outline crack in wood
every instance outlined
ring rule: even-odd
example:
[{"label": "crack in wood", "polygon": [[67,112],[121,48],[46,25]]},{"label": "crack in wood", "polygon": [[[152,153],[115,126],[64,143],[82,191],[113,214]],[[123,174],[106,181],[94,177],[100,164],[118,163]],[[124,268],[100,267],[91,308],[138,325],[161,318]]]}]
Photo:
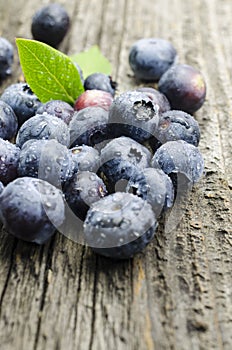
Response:
[{"label": "crack in wood", "polygon": [[12,248],[11,249],[11,253],[10,258],[8,271],[6,277],[6,278],[2,291],[0,298],[0,316],[1,318],[2,307],[5,294],[7,290],[9,281],[10,279],[13,266],[14,265],[15,253],[18,241],[15,237]]},{"label": "crack in wood", "polygon": [[94,277],[93,288],[92,305],[92,311],[91,328],[91,333],[90,337],[89,350],[92,350],[93,348],[93,344],[95,331],[96,311],[96,303],[97,291],[98,273],[97,266],[98,268],[98,256],[96,256],[95,261]]},{"label": "crack in wood", "polygon": [[44,272],[44,281],[42,290],[41,295],[40,305],[39,309],[38,316],[37,326],[35,334],[35,340],[33,350],[36,350],[37,348],[40,335],[40,331],[41,325],[42,314],[45,304],[47,291],[48,285],[49,284],[47,279],[48,273],[51,269],[52,254],[53,254],[55,243],[56,238],[54,237],[52,237],[50,242],[49,245],[47,252],[46,264]]}]

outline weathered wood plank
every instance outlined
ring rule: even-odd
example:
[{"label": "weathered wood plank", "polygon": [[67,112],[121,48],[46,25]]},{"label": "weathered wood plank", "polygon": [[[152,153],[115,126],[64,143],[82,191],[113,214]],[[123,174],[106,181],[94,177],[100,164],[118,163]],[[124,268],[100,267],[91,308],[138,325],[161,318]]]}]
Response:
[{"label": "weathered wood plank", "polygon": [[[232,77],[232,61],[231,18],[232,4],[230,0],[160,1],[153,2],[145,0],[140,3],[134,0],[101,0],[79,1],[63,1],[72,19],[72,27],[60,49],[71,54],[97,43],[113,64],[113,77],[119,82],[119,92],[137,86],[128,65],[128,49],[134,41],[145,36],[163,37],[172,41],[179,54],[179,61],[191,64],[199,68],[206,78],[208,88],[206,104],[196,114],[202,133],[200,147],[205,159],[205,175],[190,195],[182,213],[178,227],[170,233],[161,226],[153,242],[145,251],[129,261],[116,263],[93,254],[89,249],[76,244],[59,234],[42,248],[18,241],[2,231],[0,247],[0,342],[2,350],[41,349],[121,349],[159,349],[195,350],[202,349],[232,349],[232,261],[231,200],[232,178],[232,125],[231,121]],[[30,20],[35,10],[51,1],[36,3],[29,1],[8,1],[8,6],[0,0],[0,34],[13,42],[15,36],[30,37]],[[14,65],[14,75],[0,87],[1,92],[10,82],[17,81],[21,73],[16,57]]]}]

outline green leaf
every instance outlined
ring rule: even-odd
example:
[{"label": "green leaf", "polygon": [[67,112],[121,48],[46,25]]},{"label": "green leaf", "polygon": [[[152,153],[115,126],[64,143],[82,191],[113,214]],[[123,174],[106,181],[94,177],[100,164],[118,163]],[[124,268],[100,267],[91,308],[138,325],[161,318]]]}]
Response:
[{"label": "green leaf", "polygon": [[80,66],[83,72],[84,78],[85,78],[91,74],[96,72],[105,74],[110,75],[112,71],[112,67],[110,62],[108,60],[101,52],[98,46],[94,44],[89,50],[72,55],[72,56],[69,57]]},{"label": "green leaf", "polygon": [[73,104],[77,98],[84,90],[79,73],[72,60],[68,56],[44,43],[38,41],[19,38],[16,39],[21,66],[26,80],[32,90],[43,103],[52,99],[61,100]]}]

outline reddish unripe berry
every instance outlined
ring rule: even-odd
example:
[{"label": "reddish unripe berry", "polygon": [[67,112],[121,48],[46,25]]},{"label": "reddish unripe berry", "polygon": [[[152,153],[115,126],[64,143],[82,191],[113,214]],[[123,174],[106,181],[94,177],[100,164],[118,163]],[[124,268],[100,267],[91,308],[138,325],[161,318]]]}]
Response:
[{"label": "reddish unripe berry", "polygon": [[74,105],[74,110],[79,110],[83,109],[87,107],[96,106],[100,107],[108,111],[113,101],[113,98],[111,94],[107,92],[99,90],[87,90],[79,96]]}]

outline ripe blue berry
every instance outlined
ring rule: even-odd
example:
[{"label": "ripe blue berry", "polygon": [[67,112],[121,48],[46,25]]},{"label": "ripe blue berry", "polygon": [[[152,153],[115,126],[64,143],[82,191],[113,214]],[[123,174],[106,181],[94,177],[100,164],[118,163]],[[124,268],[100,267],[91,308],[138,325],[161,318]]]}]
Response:
[{"label": "ripe blue berry", "polygon": [[113,81],[111,77],[103,73],[93,73],[86,78],[84,82],[84,86],[85,90],[100,90],[108,92],[113,96],[115,95],[115,91],[117,86],[117,83]]},{"label": "ripe blue berry", "polygon": [[129,193],[124,193],[118,192],[111,195],[107,196],[92,204],[88,212],[84,225],[84,236],[88,245],[97,253],[115,259],[126,259],[131,257],[137,253],[142,251],[153,238],[157,224],[155,216],[150,205],[142,199]]},{"label": "ripe blue berry", "polygon": [[55,232],[55,230],[61,226],[65,218],[64,204],[62,192],[47,182],[42,180],[28,177],[23,177],[15,180],[6,186],[0,195],[0,218],[2,221],[4,226],[8,232],[16,237],[26,241],[42,244],[46,242]]},{"label": "ripe blue berry", "polygon": [[200,131],[198,123],[195,118],[191,115],[183,111],[174,110],[170,110],[162,114],[159,119],[159,122],[154,134],[157,140],[162,144],[168,141],[183,140],[194,145],[194,146],[198,146],[200,138]]},{"label": "ripe blue berry", "polygon": [[45,112],[42,114],[37,114],[26,121],[20,128],[17,135],[16,139],[16,143],[20,148],[27,141],[31,139],[55,139],[62,144],[69,147],[70,140],[70,136],[68,126],[60,119]]},{"label": "ripe blue berry", "polygon": [[1,96],[1,100],[10,105],[14,111],[18,119],[19,126],[21,126],[25,121],[34,116],[41,103],[37,97],[32,91],[28,85],[24,83],[17,83],[9,86],[4,90]]},{"label": "ripe blue berry", "polygon": [[177,53],[175,49],[172,44],[168,41],[163,39],[157,38],[145,38],[141,39],[134,43],[130,50],[129,57],[129,63],[133,71],[136,78],[140,80],[149,81],[158,81],[164,72],[175,62]]},{"label": "ripe blue berry", "polygon": [[67,147],[61,144],[55,139],[49,140],[36,140],[32,139],[24,143],[21,149],[19,158],[18,171],[19,176],[24,176],[37,177],[41,179],[45,180],[55,186],[60,187],[63,183],[71,178],[74,172],[74,163],[71,155]]},{"label": "ripe blue berry", "polygon": [[186,142],[182,140],[176,141],[169,141],[164,144],[157,150],[152,159],[151,164],[154,168],[161,168],[165,173],[169,175],[174,174],[183,174],[189,182],[190,186],[198,182],[203,173],[204,167],[204,163],[203,158],[198,148],[193,145]]},{"label": "ripe blue berry", "polygon": [[1,100],[0,101],[0,138],[7,140],[10,140],[15,137],[16,134],[18,129],[18,121],[16,116],[13,110],[8,104]]},{"label": "ripe blue berry", "polygon": [[142,171],[132,176],[129,181],[127,185],[127,192],[132,192],[143,199],[147,201],[151,206],[156,215],[157,219],[163,212],[172,207],[174,199],[174,191],[173,187],[172,182],[168,176],[162,170],[158,169],[151,168],[147,168]]},{"label": "ripe blue berry", "polygon": [[69,125],[71,143],[71,147],[78,145],[82,145],[84,144],[89,146],[93,146],[109,138],[108,119],[108,112],[100,107],[87,107],[75,113]]},{"label": "ripe blue berry", "polygon": [[202,75],[198,70],[193,67],[189,65],[183,64],[179,64],[171,67],[161,78],[158,84],[159,91],[166,95],[171,105],[172,109],[182,110],[188,113],[192,114],[198,110],[203,104],[205,100],[206,94],[206,84],[204,79]]},{"label": "ripe blue berry", "polygon": [[6,140],[4,140],[0,138],[0,181],[5,185],[14,180],[18,175],[17,170],[19,158],[20,150],[15,144],[13,144]]},{"label": "ripe blue berry", "polygon": [[57,117],[61,119],[68,125],[70,122],[72,118],[74,113],[74,109],[67,103],[63,101],[59,100],[51,100],[40,106],[37,111],[37,114],[43,114],[43,112],[47,112],[47,113]]},{"label": "ripe blue berry", "polygon": [[7,76],[11,74],[11,69],[13,62],[14,51],[13,48],[12,44],[6,39],[2,37],[0,37],[0,80],[2,80],[6,78]]},{"label": "ripe blue berry", "polygon": [[112,140],[102,148],[100,156],[100,165],[99,174],[107,179],[107,183],[111,192],[111,188],[116,184],[116,182],[122,179],[129,180],[133,174],[134,174],[149,166],[151,158],[151,154],[147,148],[134,140],[127,137],[121,136],[123,137],[116,138]]},{"label": "ripe blue berry", "polygon": [[91,205],[106,195],[107,191],[105,186],[103,182],[95,173],[87,171],[80,171],[74,175],[72,179],[65,184],[64,188],[64,192],[66,200],[69,206],[72,210],[80,219],[84,220],[86,216],[88,210]]},{"label": "ripe blue berry", "polygon": [[71,156],[74,163],[74,170],[75,172],[80,171],[90,171],[95,172],[99,169],[100,163],[100,156],[98,150],[92,147],[85,145],[81,145],[83,146],[76,146],[70,149]]},{"label": "ripe blue berry", "polygon": [[128,91],[118,96],[113,102],[110,108],[109,113],[109,123],[113,125],[111,127],[112,131],[112,135],[117,137],[120,136],[126,136],[130,137],[139,142],[143,142],[151,137],[154,132],[158,122],[158,115],[159,107],[146,93],[138,91],[132,90],[133,91]]},{"label": "ripe blue berry", "polygon": [[34,39],[45,43],[49,45],[57,48],[64,38],[69,28],[70,23],[70,19],[68,14],[64,7],[58,3],[52,3],[38,10],[33,17],[32,21],[31,30]]}]

